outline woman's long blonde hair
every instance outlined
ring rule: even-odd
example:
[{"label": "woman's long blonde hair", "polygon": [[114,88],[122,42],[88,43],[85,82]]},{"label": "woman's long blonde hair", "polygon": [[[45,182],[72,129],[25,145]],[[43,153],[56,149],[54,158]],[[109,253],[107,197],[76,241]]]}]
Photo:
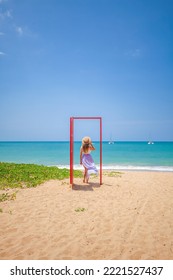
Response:
[{"label": "woman's long blonde hair", "polygon": [[90,145],[89,143],[84,143],[83,145],[82,143],[82,148],[85,154],[86,153],[89,151]]}]

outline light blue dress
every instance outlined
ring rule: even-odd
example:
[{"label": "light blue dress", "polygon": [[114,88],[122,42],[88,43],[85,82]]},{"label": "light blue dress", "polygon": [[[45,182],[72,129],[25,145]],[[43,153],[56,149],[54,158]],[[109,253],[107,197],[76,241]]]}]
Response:
[{"label": "light blue dress", "polygon": [[82,156],[82,162],[83,166],[87,169],[87,179],[89,178],[90,174],[95,173],[93,174],[98,174],[98,171],[95,165],[92,157],[90,153],[83,153]]}]

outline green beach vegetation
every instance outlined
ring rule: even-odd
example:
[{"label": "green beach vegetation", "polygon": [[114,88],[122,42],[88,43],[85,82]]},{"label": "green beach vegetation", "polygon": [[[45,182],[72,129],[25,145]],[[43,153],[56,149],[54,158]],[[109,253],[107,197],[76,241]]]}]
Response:
[{"label": "green beach vegetation", "polygon": [[81,208],[79,207],[74,210],[77,212],[83,212],[87,209],[84,208]]},{"label": "green beach vegetation", "polygon": [[[50,167],[42,165],[30,164],[24,164],[8,163],[0,162],[0,190],[3,190],[15,188],[36,187],[36,186],[45,182],[49,180],[54,179],[62,180],[66,178],[69,178],[71,172],[67,169],[62,169],[52,166]],[[78,170],[74,170],[74,177],[82,177],[82,172]]]},{"label": "green beach vegetation", "polygon": [[109,177],[121,177],[122,173],[123,172],[115,171],[110,171],[108,172],[104,172],[104,175],[107,175]]}]

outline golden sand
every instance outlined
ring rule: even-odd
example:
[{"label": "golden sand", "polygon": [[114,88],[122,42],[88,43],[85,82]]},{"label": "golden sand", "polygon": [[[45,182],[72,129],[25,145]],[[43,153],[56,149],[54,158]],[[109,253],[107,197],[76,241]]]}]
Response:
[{"label": "golden sand", "polygon": [[1,203],[0,207],[3,211],[0,215],[0,260],[25,260],[29,259],[34,260],[46,260],[50,259],[57,260],[86,260],[90,259],[99,260],[110,260],[123,259],[132,260],[173,259],[173,173],[165,172],[122,172],[117,176],[108,172],[103,174],[103,185],[99,186],[99,178],[91,178],[89,184],[84,184],[81,179],[75,179],[73,190],[69,187],[69,180],[58,181],[54,180],[45,183],[35,188],[25,189],[18,190],[15,200],[6,201]]}]

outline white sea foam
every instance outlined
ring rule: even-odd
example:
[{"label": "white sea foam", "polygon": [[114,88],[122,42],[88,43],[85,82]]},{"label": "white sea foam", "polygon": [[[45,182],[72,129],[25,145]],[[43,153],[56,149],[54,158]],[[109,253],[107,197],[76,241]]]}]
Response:
[{"label": "white sea foam", "polygon": [[[102,169],[105,170],[118,170],[137,171],[156,171],[169,172],[173,172],[173,166],[142,166],[124,165],[103,165]],[[77,170],[83,170],[83,166],[79,165],[74,165],[74,169]],[[65,168],[70,169],[70,166],[68,165],[57,165],[58,168]],[[100,167],[98,166],[96,166],[99,171]]]}]

